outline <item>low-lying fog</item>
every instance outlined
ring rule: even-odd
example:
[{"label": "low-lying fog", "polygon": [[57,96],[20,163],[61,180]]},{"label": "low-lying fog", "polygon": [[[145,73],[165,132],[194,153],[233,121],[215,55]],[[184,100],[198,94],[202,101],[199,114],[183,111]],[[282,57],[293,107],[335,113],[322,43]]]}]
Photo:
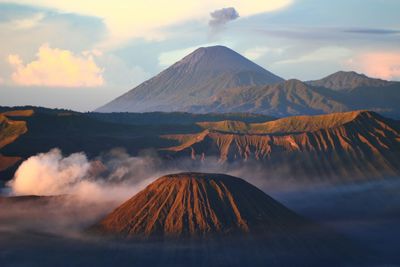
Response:
[{"label": "low-lying fog", "polygon": [[[203,163],[195,163],[189,160],[165,163],[149,151],[138,157],[132,157],[120,149],[115,149],[89,161],[83,152],[64,156],[60,150],[54,149],[48,152],[31,157],[21,164],[14,177],[2,191],[4,196],[36,195],[58,197],[48,198],[0,199],[0,262],[0,266],[24,266],[28,265],[17,254],[29,252],[33,258],[40,263],[41,258],[40,253],[49,253],[49,247],[57,247],[60,242],[78,253],[80,246],[86,242],[81,234],[89,226],[157,178],[165,174],[184,171],[217,172],[226,173],[245,179],[299,214],[325,224],[353,240],[367,247],[380,258],[382,264],[400,264],[400,257],[398,253],[400,230],[400,179],[389,179],[336,185],[286,179],[284,170],[270,172],[257,163],[250,163],[246,165],[217,163],[216,159]],[[118,251],[117,246],[109,244],[99,247],[95,244],[90,243],[90,250],[86,250],[88,263],[100,251],[105,254]],[[32,243],[39,244],[35,250],[25,249],[31,247]]]}]

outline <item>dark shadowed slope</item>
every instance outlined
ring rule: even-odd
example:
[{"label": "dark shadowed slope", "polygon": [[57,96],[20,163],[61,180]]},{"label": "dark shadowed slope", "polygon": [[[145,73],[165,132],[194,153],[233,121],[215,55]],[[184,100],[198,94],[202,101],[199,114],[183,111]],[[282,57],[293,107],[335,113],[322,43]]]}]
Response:
[{"label": "dark shadowed slope", "polygon": [[96,110],[102,112],[115,112],[126,111],[133,112],[156,111],[185,111],[187,106],[200,104],[205,100],[223,90],[229,88],[245,86],[271,84],[283,81],[283,79],[271,73],[232,50],[223,46],[201,47],[159,74],[102,107]]}]

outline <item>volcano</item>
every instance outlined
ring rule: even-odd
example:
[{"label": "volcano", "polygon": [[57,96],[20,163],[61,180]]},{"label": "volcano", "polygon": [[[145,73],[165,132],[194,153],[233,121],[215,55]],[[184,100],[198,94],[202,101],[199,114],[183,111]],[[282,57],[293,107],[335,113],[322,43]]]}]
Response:
[{"label": "volcano", "polygon": [[188,107],[201,104],[208,99],[224,89],[246,86],[273,84],[284,80],[232,50],[224,46],[212,46],[210,47],[202,47],[197,49],[165,70],[119,97],[96,110],[102,112],[135,112],[158,111],[181,111],[188,110]]},{"label": "volcano", "polygon": [[305,219],[291,211],[273,199],[257,188],[242,179],[222,174],[188,173],[178,173],[164,176],[158,179],[136,195],[121,205],[94,227],[101,232],[127,238],[160,237],[207,237],[243,234],[269,235],[282,233],[286,234],[310,226]]}]

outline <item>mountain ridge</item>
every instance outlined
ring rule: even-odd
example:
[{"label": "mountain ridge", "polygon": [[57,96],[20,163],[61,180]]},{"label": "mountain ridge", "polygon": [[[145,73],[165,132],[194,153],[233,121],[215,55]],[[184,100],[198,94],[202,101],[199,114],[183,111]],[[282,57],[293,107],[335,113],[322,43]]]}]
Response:
[{"label": "mountain ridge", "polygon": [[[266,170],[279,170],[280,175],[291,177],[295,174],[296,179],[309,179],[306,177],[317,177],[322,180],[345,182],[350,177],[352,181],[378,177],[397,177],[400,173],[398,159],[400,155],[400,126],[398,122],[383,117],[373,112],[360,111],[362,112],[349,112],[339,120],[332,120],[336,115],[321,115],[316,123],[312,126],[307,119],[299,123],[298,117],[282,119],[275,121],[269,122],[252,132],[247,129],[241,132],[236,129],[215,129],[215,124],[206,124],[201,132],[192,134],[174,135],[167,135],[163,137],[170,140],[174,140],[179,144],[162,150],[172,158],[188,157],[196,161],[204,161],[210,158],[217,158],[221,163],[228,162],[254,162],[262,161]],[[243,125],[239,126],[243,129]]]},{"label": "mountain ridge", "polygon": [[269,85],[240,87],[223,90],[212,98],[206,103],[202,105],[190,107],[188,111],[198,113],[205,112],[206,110],[214,112],[251,112],[263,114],[268,114],[280,117],[290,115],[310,115],[328,113],[335,109],[336,112],[349,111],[347,107],[335,99],[319,91],[297,79],[291,79],[280,83]]},{"label": "mountain ridge", "polygon": [[377,113],[366,110],[360,110],[358,111],[352,111],[341,113],[331,113],[329,114],[309,116],[305,115],[288,117],[261,123],[246,123],[238,121],[231,121],[227,120],[218,122],[202,122],[196,123],[202,128],[216,131],[227,132],[231,131],[237,133],[260,134],[289,133],[309,132],[327,128],[331,128],[341,126],[344,124],[349,123],[361,116],[367,116],[374,117],[379,116]]}]

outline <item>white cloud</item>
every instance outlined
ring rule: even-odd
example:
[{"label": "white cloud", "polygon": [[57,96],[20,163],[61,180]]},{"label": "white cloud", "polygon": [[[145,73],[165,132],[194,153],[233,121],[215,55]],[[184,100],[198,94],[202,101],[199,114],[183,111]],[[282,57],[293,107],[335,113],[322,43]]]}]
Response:
[{"label": "white cloud", "polygon": [[102,74],[104,71],[95,64],[92,54],[80,55],[76,55],[70,51],[56,48],[52,48],[47,44],[43,44],[39,49],[35,60],[25,65],[19,55],[15,54],[10,54],[8,57],[8,63],[13,67],[13,72],[11,77],[13,82],[18,85],[27,86],[43,86],[66,87],[94,87],[104,85],[104,80]]},{"label": "white cloud", "polygon": [[248,49],[242,54],[247,58],[251,60],[256,60],[268,53],[278,54],[282,54],[284,50],[283,48],[274,48],[259,46]]},{"label": "white cloud", "polygon": [[276,64],[294,64],[306,62],[332,61],[335,62],[340,61],[342,62],[351,55],[352,51],[350,49],[342,47],[331,46],[329,47],[323,47],[315,50],[311,52],[292,59],[282,60],[275,63]]},{"label": "white cloud", "polygon": [[[18,0],[17,3],[56,9],[62,12],[70,12],[78,14],[93,16],[102,18],[109,30],[109,37],[99,46],[102,48],[112,47],[120,44],[134,37],[140,37],[150,39],[158,39],[163,38],[164,34],[162,28],[186,21],[203,19],[205,23],[208,21],[209,13],[214,10],[226,7],[228,5],[233,7],[244,17],[260,13],[274,11],[286,7],[294,1],[292,0],[259,0],[245,1],[235,0],[227,2],[222,0],[185,1],[184,3],[180,0],[155,0],[150,3],[147,1],[134,1],[116,0],[112,1],[104,0],[95,0],[77,1],[63,0],[59,1],[49,0]],[[10,2],[7,0],[0,0],[0,2]]]},{"label": "white cloud", "polygon": [[144,70],[139,66],[129,66],[123,59],[112,54],[104,54],[99,60],[102,66],[105,66],[104,72],[104,76],[108,84],[111,84],[120,88],[119,90],[115,89],[113,90],[117,94],[121,94],[125,92],[127,88],[131,88],[137,85],[145,80],[151,76],[151,75]]}]

